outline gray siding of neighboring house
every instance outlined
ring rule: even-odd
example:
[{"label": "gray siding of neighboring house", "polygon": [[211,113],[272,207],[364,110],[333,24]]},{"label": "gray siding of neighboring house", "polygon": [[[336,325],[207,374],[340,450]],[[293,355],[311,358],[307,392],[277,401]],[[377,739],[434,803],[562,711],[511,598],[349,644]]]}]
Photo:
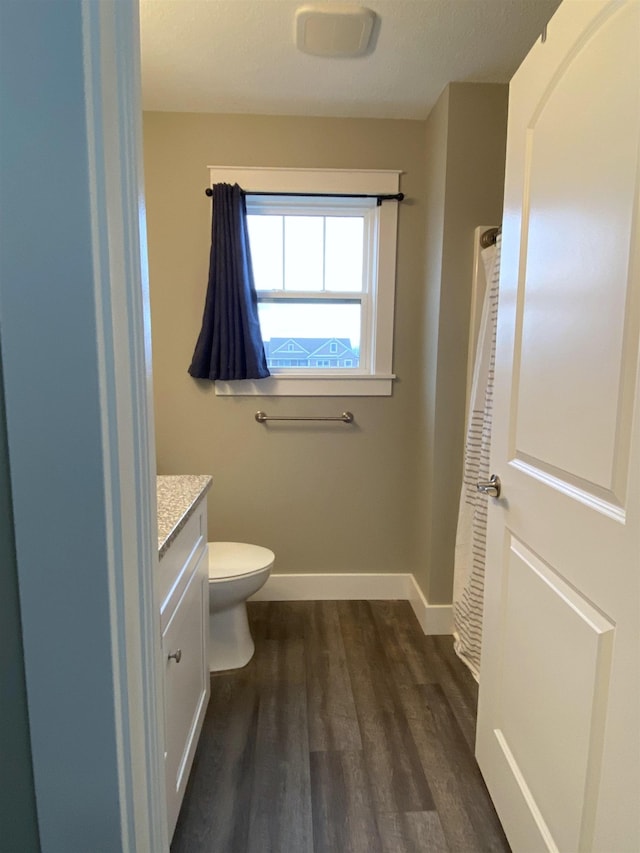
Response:
[{"label": "gray siding of neighboring house", "polygon": [[357,367],[359,363],[359,353],[351,348],[349,340],[340,338],[274,338],[264,342],[265,353],[269,367]]}]

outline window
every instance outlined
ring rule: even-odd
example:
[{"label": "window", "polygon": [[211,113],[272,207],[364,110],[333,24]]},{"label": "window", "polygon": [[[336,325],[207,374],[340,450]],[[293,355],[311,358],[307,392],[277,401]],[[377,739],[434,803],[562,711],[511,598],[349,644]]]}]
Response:
[{"label": "window", "polygon": [[359,172],[324,170],[234,169],[210,167],[211,182],[237,183],[247,191],[248,226],[261,327],[271,379],[238,383],[216,383],[216,394],[357,395],[390,395],[393,376],[391,370],[397,215],[397,201],[378,204],[376,198],[320,197],[301,193],[390,194],[398,191],[398,172]]},{"label": "window", "polygon": [[280,371],[295,372],[279,357],[284,349],[302,356],[294,367],[313,369],[345,369],[345,357],[351,362],[350,369],[368,368],[368,325],[373,287],[369,270],[373,267],[372,248],[375,244],[375,199],[353,200],[249,196],[247,200],[248,224],[261,327],[269,369],[276,374]]}]

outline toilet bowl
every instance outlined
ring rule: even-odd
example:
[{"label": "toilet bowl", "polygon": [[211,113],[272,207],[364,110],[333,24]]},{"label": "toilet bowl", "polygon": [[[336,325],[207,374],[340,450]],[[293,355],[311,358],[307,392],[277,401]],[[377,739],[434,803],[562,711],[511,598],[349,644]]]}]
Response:
[{"label": "toilet bowl", "polygon": [[247,618],[246,600],[263,586],[269,575],[275,559],[274,553],[266,548],[250,544],[230,542],[209,542],[208,547],[209,591],[209,671],[215,672],[243,667],[251,660],[255,649]]}]

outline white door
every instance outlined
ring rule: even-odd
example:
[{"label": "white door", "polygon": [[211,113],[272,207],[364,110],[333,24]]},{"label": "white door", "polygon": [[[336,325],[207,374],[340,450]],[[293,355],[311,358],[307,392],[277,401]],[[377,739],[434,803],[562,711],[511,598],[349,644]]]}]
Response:
[{"label": "white door", "polygon": [[640,147],[640,1],[565,0],[550,23],[546,42],[538,42],[511,83],[498,333],[492,471],[502,479],[502,497],[489,500],[485,619],[476,755],[514,851],[601,851],[605,853],[640,850],[640,393],[638,383],[640,292],[639,153]]}]

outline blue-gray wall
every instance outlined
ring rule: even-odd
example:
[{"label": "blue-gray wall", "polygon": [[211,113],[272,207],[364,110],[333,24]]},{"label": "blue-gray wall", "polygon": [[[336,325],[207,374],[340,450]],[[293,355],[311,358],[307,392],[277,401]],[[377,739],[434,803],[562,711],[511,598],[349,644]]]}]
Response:
[{"label": "blue-gray wall", "polygon": [[11,497],[1,352],[0,354],[0,562],[2,582],[0,597],[0,691],[2,706],[2,722],[0,729],[0,850],[32,853],[39,850],[35,797],[33,783],[22,643]]},{"label": "blue-gray wall", "polygon": [[[14,588],[17,563],[33,772],[41,847],[49,853],[114,853],[122,849],[123,825],[119,794],[118,733],[115,715],[101,393],[97,339],[89,157],[93,140],[87,130],[83,29],[88,11],[98,6],[74,0],[0,0],[0,318],[6,435],[9,447],[15,557],[10,562]],[[24,760],[24,687],[17,692],[15,714],[22,724]],[[20,844],[5,848],[7,837],[0,837],[0,850],[21,853],[30,849]],[[33,794],[26,788],[25,806],[33,815]],[[5,802],[16,812],[15,788]],[[15,593],[11,610],[15,632]]]}]

